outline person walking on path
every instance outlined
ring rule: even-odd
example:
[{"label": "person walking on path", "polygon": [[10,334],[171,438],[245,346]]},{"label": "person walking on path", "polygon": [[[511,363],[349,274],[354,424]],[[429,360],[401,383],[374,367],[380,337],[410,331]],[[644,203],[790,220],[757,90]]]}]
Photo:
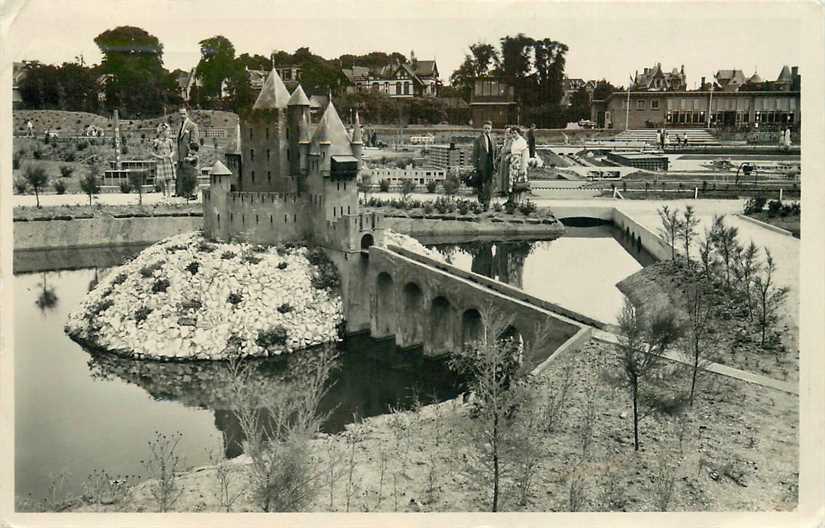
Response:
[{"label": "person walking on path", "polygon": [[198,126],[188,116],[187,109],[182,107],[179,111],[181,122],[177,135],[177,143],[176,147],[177,159],[177,163],[175,193],[176,197],[190,194],[193,190],[188,188],[197,177],[196,172],[198,160],[197,153],[199,149],[199,137]]},{"label": "person walking on path", "polygon": [[156,181],[161,187],[164,198],[172,193],[172,186],[175,179],[175,169],[173,160],[174,154],[174,146],[169,134],[169,125],[163,122],[158,128],[158,136],[153,143],[153,150],[152,154],[156,159]]},{"label": "person walking on path", "polygon": [[474,143],[473,157],[475,170],[475,182],[477,186],[479,203],[486,209],[489,208],[491,187],[494,169],[494,153],[495,143],[492,136],[492,123],[488,121],[484,123],[482,132],[476,139]]},{"label": "person walking on path", "polygon": [[521,131],[518,127],[511,127],[512,141],[510,160],[510,185],[511,201],[517,205],[523,203],[524,197],[529,193],[530,189],[527,172],[529,157],[529,147]]},{"label": "person walking on path", "polygon": [[536,143],[535,134],[536,124],[531,122],[529,129],[527,133],[527,142],[529,150],[529,158],[535,158],[536,154]]}]

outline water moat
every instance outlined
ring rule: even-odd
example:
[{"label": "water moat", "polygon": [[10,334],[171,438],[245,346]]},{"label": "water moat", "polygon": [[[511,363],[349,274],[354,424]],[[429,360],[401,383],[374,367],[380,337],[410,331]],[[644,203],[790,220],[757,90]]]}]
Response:
[{"label": "water moat", "polygon": [[[38,497],[45,495],[52,473],[66,470],[78,487],[93,469],[106,469],[111,475],[140,473],[140,454],[154,430],[183,432],[180,451],[189,467],[208,463],[208,448],[229,457],[239,455],[241,438],[236,419],[222,397],[220,365],[202,361],[194,364],[142,362],[91,354],[67,337],[62,329],[68,314],[76,309],[89,289],[113,266],[142,249],[138,247],[111,251],[99,251],[91,259],[97,266],[88,269],[90,258],[83,256],[79,264],[59,258],[61,270],[18,273],[15,277],[16,416],[34,417],[16,423],[16,494]],[[563,237],[550,241],[428,243],[460,269],[475,271],[610,324],[624,299],[614,284],[653,260],[624,241],[620,231],[608,224],[585,227],[569,226]],[[331,413],[322,428],[326,432],[339,432],[356,415],[367,417],[385,413],[390,405],[408,409],[417,400],[426,403],[453,398],[462,391],[462,384],[442,360],[425,358],[418,349],[399,349],[391,339],[376,340],[365,335],[350,336],[338,348],[340,355],[333,375],[334,387],[321,406]],[[265,383],[277,385],[288,366],[281,360],[258,360],[256,372]]]}]

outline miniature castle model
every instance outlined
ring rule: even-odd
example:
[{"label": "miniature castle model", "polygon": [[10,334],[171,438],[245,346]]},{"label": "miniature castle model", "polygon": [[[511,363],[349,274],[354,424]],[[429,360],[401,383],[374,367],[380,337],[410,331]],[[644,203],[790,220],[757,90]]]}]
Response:
[{"label": "miniature castle model", "polygon": [[210,188],[203,191],[204,223],[206,236],[221,241],[234,240],[266,244],[303,240],[331,249],[352,252],[383,243],[382,214],[360,212],[356,178],[361,168],[362,134],[357,114],[351,138],[331,101],[315,128],[311,132],[310,103],[300,84],[291,95],[274,68],[266,81],[251,111],[240,119],[239,154],[226,154],[227,166],[217,161],[210,174]]}]

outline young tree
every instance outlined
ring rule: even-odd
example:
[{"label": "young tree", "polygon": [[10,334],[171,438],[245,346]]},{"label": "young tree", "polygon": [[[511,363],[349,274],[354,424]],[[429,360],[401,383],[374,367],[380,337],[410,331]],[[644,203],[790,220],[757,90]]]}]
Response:
[{"label": "young tree", "polygon": [[516,444],[516,426],[518,409],[527,401],[527,385],[518,379],[518,358],[513,343],[499,338],[510,325],[512,318],[506,318],[489,306],[482,309],[482,330],[478,340],[451,358],[451,367],[468,376],[470,389],[474,397],[472,414],[477,417],[472,421],[470,434],[476,452],[474,468],[483,482],[491,488],[490,509],[494,512],[499,511],[503,479],[510,471]]},{"label": "young tree", "polygon": [[679,336],[679,328],[674,312],[668,310],[657,313],[644,322],[630,301],[626,300],[618,321],[620,329],[619,343],[623,380],[629,390],[633,408],[634,450],[639,451],[639,409],[640,395],[644,388],[643,383],[660,367],[661,357]]},{"label": "young tree", "polygon": [[687,268],[691,268],[690,249],[692,242],[696,235],[696,229],[700,222],[696,215],[693,206],[688,205],[686,207],[680,227],[680,232],[685,249],[685,258]]},{"label": "young tree", "polygon": [[39,200],[39,192],[48,184],[48,176],[44,167],[41,165],[30,164],[25,167],[24,174],[25,181],[32,187],[36,197],[36,207],[39,208],[41,207]]},{"label": "young tree", "polygon": [[713,223],[711,230],[711,239],[718,255],[719,255],[724,266],[725,278],[725,285],[729,291],[731,287],[731,275],[733,271],[736,251],[739,246],[738,237],[738,228],[724,225],[724,216],[714,216]]},{"label": "young tree", "polygon": [[763,248],[766,256],[766,261],[762,272],[757,274],[754,279],[754,285],[756,296],[756,310],[757,320],[761,333],[761,345],[764,346],[766,342],[767,329],[778,321],[779,317],[779,312],[786,299],[789,292],[788,288],[784,287],[777,287],[774,282],[774,276],[776,269],[776,265],[771,253],[767,248]]},{"label": "young tree", "polygon": [[676,209],[671,210],[666,204],[657,210],[661,220],[660,235],[663,236],[670,246],[672,251],[672,260],[676,262],[676,247],[677,239],[679,235],[681,226],[681,222],[679,218],[680,211]]},{"label": "young tree", "polygon": [[90,208],[92,205],[93,196],[97,195],[100,191],[100,186],[98,180],[99,169],[98,169],[97,165],[92,165],[88,174],[80,179],[80,189],[88,196]]},{"label": "young tree", "polygon": [[414,181],[410,179],[405,179],[401,185],[400,190],[402,197],[402,201],[406,202],[409,196],[415,189],[416,185]]},{"label": "young tree", "polygon": [[758,249],[752,240],[749,245],[742,251],[740,259],[740,266],[744,290],[746,295],[749,319],[753,320],[753,314],[754,310],[753,301],[753,289],[754,277],[757,276],[761,269],[761,265],[758,259]]},{"label": "young tree", "polygon": [[711,231],[707,229],[705,230],[704,239],[699,244],[699,253],[702,266],[702,271],[705,281],[710,281],[715,270],[717,264],[714,251],[714,245],[711,238]]},{"label": "young tree", "polygon": [[689,405],[693,407],[698,372],[705,362],[707,329],[710,319],[713,307],[704,294],[703,285],[697,283],[692,285],[688,290],[686,299],[688,318],[686,328],[686,347],[691,363],[692,372],[689,399]]}]

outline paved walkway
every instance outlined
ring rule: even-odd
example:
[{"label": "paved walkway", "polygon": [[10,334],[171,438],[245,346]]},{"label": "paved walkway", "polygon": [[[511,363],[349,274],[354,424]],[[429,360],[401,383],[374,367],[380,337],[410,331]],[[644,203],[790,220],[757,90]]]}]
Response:
[{"label": "paved walkway", "polygon": [[[69,205],[89,205],[88,195],[82,194],[48,194],[40,196],[40,203],[42,207]],[[93,197],[93,203],[104,205],[137,205],[140,197],[135,193],[126,194],[120,193],[104,193]],[[180,198],[163,197],[160,193],[145,193],[142,199],[143,204],[175,203],[179,204],[186,203],[186,199]],[[13,199],[13,206],[36,206],[35,195],[22,195],[14,194]],[[199,200],[190,200],[190,203],[197,203]]]},{"label": "paved walkway", "polygon": [[[717,363],[709,363],[700,368],[706,371],[746,382],[792,394],[799,395],[799,384],[780,381],[769,377],[738,369]],[[593,333],[593,337],[598,340],[612,344],[619,344],[618,336],[614,334],[600,330],[594,328]],[[693,365],[690,361],[680,354],[674,351],[670,351],[664,355],[666,359],[688,365]]]}]

